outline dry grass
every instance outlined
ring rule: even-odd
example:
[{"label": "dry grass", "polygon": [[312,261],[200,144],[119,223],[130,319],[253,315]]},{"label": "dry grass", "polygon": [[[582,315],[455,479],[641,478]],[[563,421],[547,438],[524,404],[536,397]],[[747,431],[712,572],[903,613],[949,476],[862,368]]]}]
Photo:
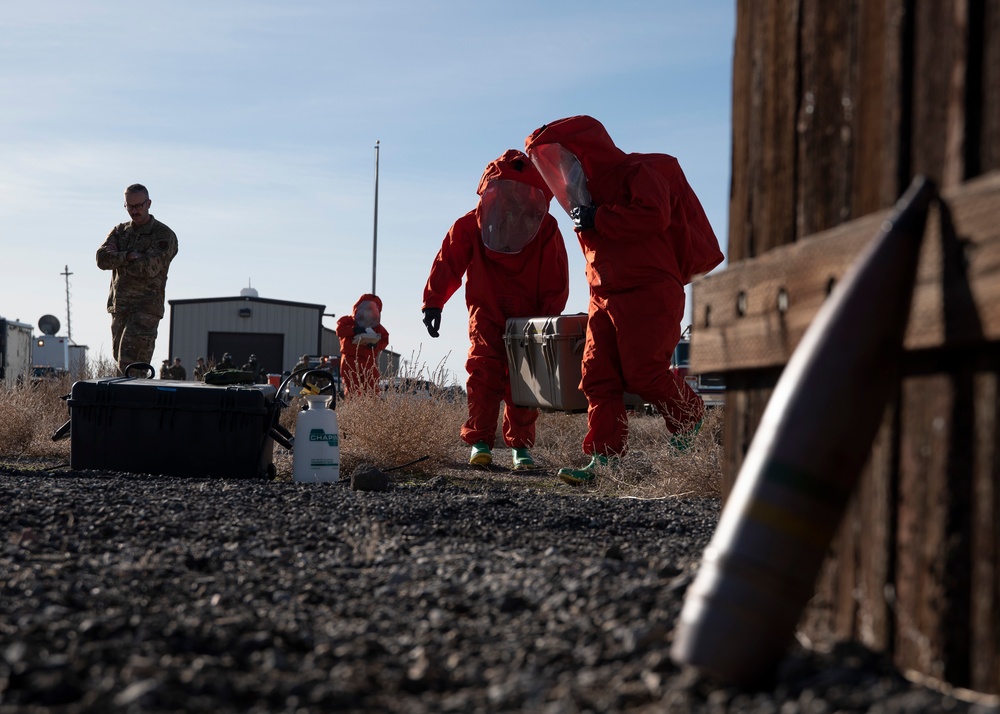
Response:
[{"label": "dry grass", "polygon": [[[703,426],[691,449],[685,452],[678,452],[669,445],[669,436],[663,418],[656,414],[629,413],[629,450],[616,469],[603,469],[592,490],[604,495],[649,498],[677,496],[719,496],[721,485],[722,432],[724,413],[721,408],[707,410]],[[587,429],[585,414],[541,414],[537,426],[536,448],[532,452],[537,461],[547,466],[582,466],[590,461],[582,452],[581,445]]]},{"label": "dry grass", "polygon": [[53,442],[51,436],[69,417],[69,410],[62,397],[69,394],[72,382],[68,375],[59,378],[44,381],[34,386],[22,386],[11,389],[0,385],[0,457],[10,460],[29,458],[69,458],[69,439]]},{"label": "dry grass", "polygon": [[381,395],[368,395],[346,399],[337,407],[341,437],[342,471],[348,474],[358,463],[367,462],[384,469],[399,466],[425,456],[427,460],[419,463],[419,471],[432,474],[436,469],[453,467],[455,458],[454,450],[460,428],[466,417],[465,401],[448,401],[440,396],[413,395],[391,390]]},{"label": "dry grass", "polygon": [[[567,492],[604,496],[649,498],[719,496],[720,486],[724,411],[720,408],[708,410],[702,430],[690,451],[680,453],[670,447],[663,419],[657,415],[632,414],[629,418],[629,451],[617,469],[603,471],[594,486],[575,490],[561,484],[554,474],[560,466],[587,464],[580,445],[586,432],[586,414],[543,413],[538,417],[536,446],[531,451],[541,470],[533,472],[508,473],[507,449],[496,448],[496,467],[486,471],[467,466],[468,446],[459,439],[459,431],[468,414],[463,391],[444,381],[442,368],[430,374],[410,373],[403,377],[429,381],[438,386],[431,394],[392,390],[380,394],[344,399],[337,405],[338,425],[341,438],[341,475],[346,477],[362,462],[387,470],[427,456],[422,462],[399,471],[426,476],[439,475],[467,481],[495,480],[528,488],[551,488]],[[63,396],[70,394],[73,379],[67,377],[30,387],[0,388],[0,460],[10,463],[35,459],[69,461],[70,439],[53,442],[50,436],[70,417]],[[279,478],[291,479],[292,457],[283,448],[276,448],[274,461]],[[115,374],[114,364],[97,364],[79,379]],[[282,412],[281,423],[294,434],[297,405]]]}]

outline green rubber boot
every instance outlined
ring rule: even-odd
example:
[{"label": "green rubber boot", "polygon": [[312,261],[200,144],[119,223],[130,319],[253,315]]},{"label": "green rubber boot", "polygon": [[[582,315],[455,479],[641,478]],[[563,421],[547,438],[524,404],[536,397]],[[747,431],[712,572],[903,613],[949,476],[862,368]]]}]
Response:
[{"label": "green rubber boot", "polygon": [[512,470],[531,470],[537,467],[527,448],[512,448]]},{"label": "green rubber boot", "polygon": [[582,485],[592,483],[597,475],[597,469],[600,467],[616,467],[618,464],[618,459],[614,457],[609,457],[599,454],[594,454],[589,464],[583,468],[577,469],[570,467],[564,467],[558,470],[558,477],[564,482],[570,485]]},{"label": "green rubber boot", "polygon": [[470,465],[483,466],[488,466],[492,464],[492,454],[490,446],[486,442],[480,441],[473,445],[469,462]]},{"label": "green rubber boot", "polygon": [[695,439],[701,428],[703,423],[703,418],[691,429],[685,432],[672,433],[669,439],[670,445],[679,452],[685,452],[691,449],[694,443]]}]

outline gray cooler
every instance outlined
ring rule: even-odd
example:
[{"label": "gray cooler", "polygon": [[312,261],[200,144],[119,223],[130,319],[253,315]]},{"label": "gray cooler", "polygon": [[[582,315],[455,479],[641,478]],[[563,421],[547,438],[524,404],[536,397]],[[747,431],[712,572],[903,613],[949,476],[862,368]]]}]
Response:
[{"label": "gray cooler", "polygon": [[[505,330],[505,344],[509,367],[512,399],[518,406],[539,408],[545,411],[582,412],[587,410],[588,403],[580,387],[582,355],[586,332],[587,313],[558,316],[508,319]],[[641,398],[633,394],[625,394],[626,407],[640,409],[644,406]]]}]

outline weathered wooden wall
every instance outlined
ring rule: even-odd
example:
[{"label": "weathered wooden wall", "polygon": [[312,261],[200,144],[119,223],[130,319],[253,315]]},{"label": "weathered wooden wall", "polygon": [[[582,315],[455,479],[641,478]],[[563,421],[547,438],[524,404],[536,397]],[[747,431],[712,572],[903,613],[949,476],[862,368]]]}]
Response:
[{"label": "weathered wooden wall", "polygon": [[899,666],[985,691],[1000,693],[1000,490],[998,393],[1000,285],[997,228],[1000,224],[1000,177],[969,180],[1000,168],[1000,0],[915,1],[907,0],[738,0],[733,82],[733,154],[728,271],[699,281],[693,289],[693,369],[727,372],[725,489],[734,480],[781,369],[828,292],[916,173],[930,175],[954,202],[958,231],[970,239],[954,261],[944,261],[940,240],[928,233],[907,341],[906,373],[886,414],[862,480],[820,578],[818,591],[802,624],[806,635],[819,639],[854,637],[877,649],[892,651]]}]

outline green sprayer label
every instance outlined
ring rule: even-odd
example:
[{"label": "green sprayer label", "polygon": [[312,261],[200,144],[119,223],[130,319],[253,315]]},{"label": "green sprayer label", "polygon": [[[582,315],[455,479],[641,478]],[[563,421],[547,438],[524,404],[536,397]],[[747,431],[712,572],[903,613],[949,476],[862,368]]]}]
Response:
[{"label": "green sprayer label", "polygon": [[326,433],[322,428],[311,429],[309,436],[309,442],[326,442],[329,446],[334,447],[339,446],[338,433]]}]

